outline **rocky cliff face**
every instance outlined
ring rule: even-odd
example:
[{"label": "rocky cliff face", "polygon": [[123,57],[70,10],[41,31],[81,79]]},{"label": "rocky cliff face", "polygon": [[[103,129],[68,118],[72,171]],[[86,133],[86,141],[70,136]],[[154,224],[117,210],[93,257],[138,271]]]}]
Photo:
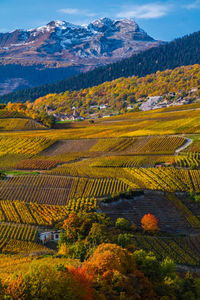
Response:
[{"label": "rocky cliff face", "polygon": [[112,20],[107,18],[103,18],[85,26],[77,26],[64,21],[53,21],[44,26],[35,29],[27,30],[16,30],[11,33],[0,33],[0,62],[5,63],[19,63],[25,65],[38,64],[42,63],[51,66],[85,65],[85,67],[100,65],[112,62],[145,50],[159,45],[161,41],[156,41],[140,28],[134,21],[126,19],[122,20]]}]

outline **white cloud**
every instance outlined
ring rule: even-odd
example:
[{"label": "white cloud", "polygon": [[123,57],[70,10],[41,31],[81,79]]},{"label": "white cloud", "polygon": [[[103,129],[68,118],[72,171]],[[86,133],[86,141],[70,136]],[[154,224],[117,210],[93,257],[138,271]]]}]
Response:
[{"label": "white cloud", "polygon": [[96,16],[96,13],[91,12],[87,10],[83,10],[74,8],[62,8],[64,9],[59,9],[58,12],[61,13],[69,15],[79,15],[83,16],[92,17]]},{"label": "white cloud", "polygon": [[165,5],[156,3],[148,3],[150,4],[139,5],[135,5],[127,7],[123,7],[121,12],[116,15],[116,17],[136,18],[141,19],[152,19],[161,17],[167,15],[170,10],[171,10],[172,6],[168,4]]},{"label": "white cloud", "polygon": [[200,8],[200,0],[195,0],[197,1],[192,2],[189,4],[184,6],[184,8],[188,9],[189,10],[193,9]]},{"label": "white cloud", "polygon": [[58,12],[66,14],[78,14],[79,12],[79,10],[77,9],[69,8],[65,8],[67,9],[62,9],[58,10]]}]

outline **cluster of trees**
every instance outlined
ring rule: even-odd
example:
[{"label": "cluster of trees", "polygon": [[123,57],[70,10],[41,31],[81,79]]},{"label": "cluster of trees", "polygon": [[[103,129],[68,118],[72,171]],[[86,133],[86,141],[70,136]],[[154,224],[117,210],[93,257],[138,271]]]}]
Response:
[{"label": "cluster of trees", "polygon": [[27,117],[35,120],[41,123],[49,128],[54,128],[55,122],[55,117],[54,119],[53,115],[48,115],[46,111],[45,110],[33,109],[33,107],[32,103],[27,102],[26,104],[24,103],[13,103],[9,102],[5,108],[5,114],[8,113],[10,113],[10,117],[19,118],[25,118]]},{"label": "cluster of trees", "polygon": [[[130,250],[130,249],[135,251],[136,247],[133,241],[133,234],[136,230],[136,226],[132,224],[127,220],[123,218],[118,218],[114,224],[111,219],[104,214],[92,213],[71,213],[68,217],[64,222],[63,226],[64,232],[60,234],[59,247],[59,253],[66,255],[71,258],[75,258],[83,261],[91,255],[95,251],[96,247],[102,243],[108,242],[109,243],[114,243],[120,246],[125,247]],[[150,214],[145,214],[141,221],[141,225],[145,232],[156,233],[159,229],[158,221],[154,215]]]},{"label": "cluster of trees", "polygon": [[116,110],[124,112],[127,106],[136,103],[138,99],[143,99],[150,96],[166,95],[166,99],[170,92],[175,94],[173,101],[180,96],[187,96],[192,88],[196,87],[196,91],[188,96],[192,99],[191,100],[200,96],[200,65],[195,65],[193,66],[180,67],[173,70],[169,70],[149,75],[141,78],[135,77],[125,78],[121,78],[111,82],[106,82],[98,86],[78,91],[66,92],[59,94],[49,94],[43,97],[38,98],[33,104],[33,110],[42,110],[47,106],[53,108],[57,113],[62,112],[71,113],[71,109],[74,105],[78,108],[82,115],[86,114],[91,111],[90,107],[93,105],[109,104],[113,110]]},{"label": "cluster of trees", "polygon": [[[116,222],[114,227],[110,219],[103,214],[73,214],[69,215],[63,224],[64,232],[60,239],[59,246],[59,255],[64,255],[68,257],[79,258],[82,262],[74,261],[75,267],[68,264],[55,265],[55,263],[43,263],[41,259],[33,261],[28,272],[24,274],[20,273],[1,281],[0,286],[0,299],[26,300],[37,299],[45,299],[103,300],[115,300],[119,299],[124,300],[141,300],[145,299],[152,300],[192,300],[199,299],[200,295],[200,279],[198,275],[194,276],[189,273],[181,276],[175,271],[175,264],[171,259],[167,258],[161,262],[156,259],[155,255],[136,248],[131,243],[131,236],[130,232],[134,230],[126,219],[119,218]],[[143,222],[144,225],[149,222],[149,217],[147,222]]]},{"label": "cluster of trees", "polygon": [[[59,253],[62,254],[67,255],[68,257],[80,259],[82,261],[89,257],[94,250],[95,250],[97,246],[104,242],[114,242],[113,237],[114,237],[113,232],[112,223],[110,219],[103,214],[92,213],[84,214],[79,214],[71,213],[67,219],[65,220],[63,225],[64,233],[60,235],[59,246]],[[116,233],[115,236],[116,239]]]},{"label": "cluster of trees", "polygon": [[173,69],[179,66],[198,64],[200,63],[200,54],[199,50],[200,46],[200,31],[187,36],[186,36],[165,44],[157,48],[153,48],[116,63],[108,65],[104,67],[97,68],[92,71],[72,77],[68,78],[65,80],[52,84],[38,87],[17,92],[0,97],[0,102],[8,102],[10,101],[15,102],[22,101],[24,102],[28,100],[33,101],[39,97],[43,96],[50,93],[60,93],[68,90],[68,91],[84,89],[90,87],[95,86],[107,81],[111,81],[117,78],[133,76],[145,76],[145,75],[168,69]]},{"label": "cluster of trees", "polygon": [[95,292],[92,286],[92,276],[85,272],[84,267],[83,269],[71,267],[69,267],[62,265],[51,265],[43,264],[40,260],[37,264],[37,262],[32,263],[28,272],[24,274],[18,274],[13,277],[7,279],[0,282],[0,299],[19,300],[47,300],[45,299],[54,300],[70,300],[68,299],[77,300],[93,300]]}]

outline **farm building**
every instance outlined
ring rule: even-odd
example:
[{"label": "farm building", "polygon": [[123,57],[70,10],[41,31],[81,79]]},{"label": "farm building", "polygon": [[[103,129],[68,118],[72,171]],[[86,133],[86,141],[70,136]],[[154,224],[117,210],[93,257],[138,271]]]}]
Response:
[{"label": "farm building", "polygon": [[61,231],[47,231],[43,232],[40,232],[39,234],[39,238],[40,242],[44,243],[43,244],[47,242],[48,241],[58,241],[60,236]]}]

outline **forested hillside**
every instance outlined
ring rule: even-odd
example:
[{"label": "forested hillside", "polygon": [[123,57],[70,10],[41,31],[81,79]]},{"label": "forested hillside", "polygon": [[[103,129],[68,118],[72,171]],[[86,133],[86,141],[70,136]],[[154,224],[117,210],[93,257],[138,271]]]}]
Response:
[{"label": "forested hillside", "polygon": [[4,65],[0,65],[0,95],[5,93],[11,90],[38,86],[43,82],[46,84],[49,84],[59,80],[61,80],[70,76],[75,75],[80,73],[81,69],[77,67],[70,67],[54,68],[46,67],[42,65],[25,66],[18,64],[8,64]]},{"label": "forested hillside", "polygon": [[[80,112],[85,113],[94,105],[109,104],[113,110],[114,109],[120,110],[127,106],[128,104],[137,103],[138,99],[143,99],[148,96],[165,95],[166,99],[170,98],[169,93],[175,93],[171,100],[172,101],[176,100],[179,95],[183,97],[187,96],[191,99],[200,96],[200,65],[195,65],[191,66],[179,67],[173,70],[168,70],[149,75],[140,78],[133,76],[133,77],[117,79],[111,82],[106,82],[98,86],[78,91],[74,91],[57,94],[49,94],[43,97],[38,98],[33,104],[32,108],[36,111],[41,111],[46,105],[57,112],[64,112],[71,113],[71,109],[74,105],[79,108]],[[190,92],[192,88],[195,88],[195,92],[191,94]]]},{"label": "forested hillside", "polygon": [[173,69],[179,66],[196,64],[200,63],[200,31],[181,38],[157,48],[151,49],[132,57],[110,65],[105,67],[97,68],[95,70],[73,77],[67,79],[54,84],[46,85],[36,88],[28,89],[3,96],[0,98],[0,102],[9,102],[7,101],[16,102],[24,102],[28,100],[32,101],[40,97],[50,93],[60,93],[69,90],[81,90],[79,89],[95,86],[107,81],[111,81],[117,78],[133,76],[144,76],[155,72],[159,70]]}]

